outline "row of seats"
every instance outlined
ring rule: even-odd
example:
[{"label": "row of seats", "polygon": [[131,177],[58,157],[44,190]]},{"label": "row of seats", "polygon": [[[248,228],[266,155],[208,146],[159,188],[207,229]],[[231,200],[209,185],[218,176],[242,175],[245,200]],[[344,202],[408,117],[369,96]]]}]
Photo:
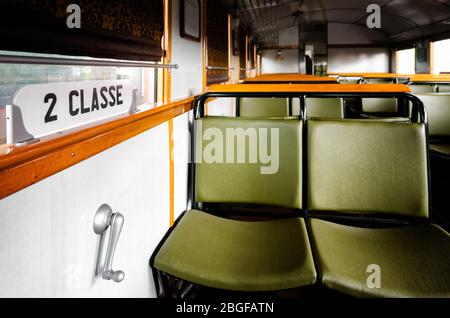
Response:
[{"label": "row of seats", "polygon": [[430,141],[430,150],[435,154],[450,158],[450,93],[432,93],[428,94],[415,94],[423,103],[427,111],[428,117]]},{"label": "row of seats", "polygon": [[[298,98],[267,98],[249,97],[239,98],[239,117],[277,117],[300,116],[300,103]],[[344,118],[344,103],[343,98],[307,98],[306,102],[308,106],[308,117],[342,118]]]},{"label": "row of seats", "polygon": [[[450,93],[429,93],[427,94],[416,94],[417,97],[422,100],[427,110],[429,119],[430,135],[432,139],[431,148],[434,152],[442,154],[450,157],[450,144],[448,140],[450,137]],[[291,115],[300,115],[300,109],[299,99],[295,98],[291,99],[287,98],[240,98],[240,116],[248,118],[253,117],[285,117]],[[344,99],[335,97],[337,98],[307,98],[306,102],[308,110],[308,117],[313,118],[344,118]],[[362,112],[369,115],[368,118],[380,118],[376,114],[393,114],[392,117],[398,121],[404,121],[405,118],[397,117],[398,107],[398,102],[397,98],[361,98]]]},{"label": "row of seats", "polygon": [[[239,99],[240,117],[284,117],[292,115],[296,116],[300,114],[300,104],[298,98],[288,99],[290,98],[253,98],[247,97]],[[307,98],[306,102],[308,106],[308,117],[321,118],[344,118],[345,111],[344,108],[344,99],[339,97],[333,98],[315,98]],[[361,101],[362,112],[367,114],[390,113],[397,113],[398,109],[397,98],[362,98]]]},{"label": "row of seats", "polygon": [[[429,206],[426,129],[425,124],[333,119],[308,119],[305,124],[298,118],[230,118],[209,117],[195,120],[197,138],[206,148],[209,141],[203,139],[203,132],[211,128],[225,136],[228,128],[265,128],[279,130],[279,170],[273,174],[260,174],[260,165],[267,162],[233,164],[215,163],[195,163],[194,201],[198,203],[184,215],[152,258],[152,265],[157,270],[199,285],[235,291],[267,291],[282,290],[317,284],[354,296],[409,297],[450,297],[450,234],[429,222]],[[198,208],[218,203],[236,205],[243,204],[255,207],[247,211],[257,214],[262,205],[278,217],[262,221],[224,218],[230,211],[217,210],[214,216]],[[379,225],[393,219],[415,220],[409,225],[398,227]],[[379,268],[379,284],[371,285],[369,276],[374,268]],[[342,224],[346,218],[353,219],[354,225]],[[286,216],[285,209],[296,212],[296,216]]]}]

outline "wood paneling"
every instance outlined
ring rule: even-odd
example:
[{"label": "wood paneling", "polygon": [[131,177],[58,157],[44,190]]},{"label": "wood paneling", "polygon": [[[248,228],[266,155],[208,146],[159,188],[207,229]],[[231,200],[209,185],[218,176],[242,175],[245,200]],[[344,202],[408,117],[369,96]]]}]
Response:
[{"label": "wood paneling", "polygon": [[260,82],[258,83],[269,82],[291,83],[296,82],[316,82],[333,83],[337,83],[337,78],[329,77],[321,77],[309,75],[299,74],[265,74],[252,78],[246,78],[242,81],[245,83]]}]

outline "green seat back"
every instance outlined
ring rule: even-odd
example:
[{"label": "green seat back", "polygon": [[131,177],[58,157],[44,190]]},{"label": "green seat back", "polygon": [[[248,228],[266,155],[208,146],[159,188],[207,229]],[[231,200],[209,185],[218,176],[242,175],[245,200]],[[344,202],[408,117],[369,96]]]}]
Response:
[{"label": "green seat back", "polygon": [[438,85],[438,89],[439,93],[450,93],[450,84],[440,84],[442,85]]},{"label": "green seat back", "polygon": [[409,85],[408,86],[410,87],[413,94],[430,93],[435,93],[435,89],[434,85],[430,84],[426,84],[422,85],[418,84],[415,85],[413,84]]},{"label": "green seat back", "polygon": [[363,79],[360,77],[339,77],[338,80],[339,83],[348,84],[358,84]]},{"label": "green seat back", "polygon": [[[330,97],[320,98],[311,97],[306,99],[307,113],[308,118],[344,118],[344,103],[343,98],[334,97]],[[300,116],[300,102],[298,98],[292,98],[292,116]]]},{"label": "green seat back", "polygon": [[240,117],[284,117],[289,116],[289,98],[275,98],[245,97],[239,99]]},{"label": "green seat back", "polygon": [[367,78],[363,80],[368,84],[386,84],[393,83],[393,79],[387,78]]},{"label": "green seat back", "polygon": [[[197,141],[196,146],[196,165],[195,198],[197,202],[240,203],[275,205],[298,209],[302,207],[301,193],[302,181],[302,154],[302,127],[301,121],[297,118],[273,119],[223,118],[212,118],[197,119],[196,124]],[[236,129],[246,132],[247,136],[240,139],[245,141],[246,148],[244,152],[245,158],[245,163],[238,163],[237,153],[238,143],[237,138],[226,138],[228,132],[231,136]],[[212,142],[207,139],[223,139],[223,145],[214,150],[210,147]],[[217,156],[217,161],[213,158],[207,158],[208,154],[220,152],[224,147],[223,156]],[[273,151],[271,165],[261,154],[271,154]],[[230,148],[234,151],[234,160],[227,160],[226,156],[230,154]],[[249,148],[255,148],[251,153],[256,154],[250,161]],[[234,140],[234,148],[230,141]],[[267,147],[263,146],[267,140]],[[198,159],[203,158],[203,163]]]},{"label": "green seat back", "polygon": [[344,106],[342,98],[307,98],[306,100],[307,112],[307,116],[310,118],[344,118]]},{"label": "green seat back", "polygon": [[395,98],[362,98],[362,111],[365,113],[396,113],[397,111],[397,99]]},{"label": "green seat back", "polygon": [[428,116],[429,128],[429,132],[430,136],[450,136],[450,93],[437,93],[433,94],[420,94],[416,96],[423,102],[426,109]]},{"label": "green seat back", "polygon": [[315,119],[308,122],[308,182],[308,209],[316,211],[331,211],[342,212],[394,214],[417,217],[428,217],[428,186],[425,124],[407,123],[390,123],[377,121],[351,120],[325,120]]}]

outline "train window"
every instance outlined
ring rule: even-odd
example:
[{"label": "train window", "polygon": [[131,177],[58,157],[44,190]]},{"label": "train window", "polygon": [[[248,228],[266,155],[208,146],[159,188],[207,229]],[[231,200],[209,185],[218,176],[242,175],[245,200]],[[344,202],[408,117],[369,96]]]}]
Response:
[{"label": "train window", "polygon": [[[37,64],[33,65],[25,64],[4,64],[0,63],[0,72],[2,76],[0,79],[0,106],[11,104],[17,91],[25,86],[36,84],[46,84],[66,82],[101,81],[129,80],[134,89],[137,89],[137,103],[140,104],[156,102],[155,90],[156,84],[156,73],[153,69],[136,67],[116,67],[94,66],[73,66],[47,65]],[[29,57],[56,57],[53,55],[49,55],[29,53],[21,53],[0,51],[0,55],[19,55]]]},{"label": "train window", "polygon": [[434,42],[433,58],[434,60],[434,74],[438,74],[445,73],[447,74],[450,73],[450,61],[448,57],[450,50],[450,39],[439,41]]},{"label": "train window", "polygon": [[415,74],[415,48],[411,48],[411,49],[398,50],[397,53],[397,73],[400,74]]},{"label": "train window", "polygon": [[[80,57],[74,64],[78,63],[87,65],[70,65],[72,57],[44,54],[3,51],[0,52],[4,62],[0,62],[0,117],[0,144],[8,143],[7,115],[7,105],[14,105],[20,109],[23,115],[25,128],[34,130],[33,135],[47,135],[108,117],[114,116],[122,110],[126,111],[137,108],[155,108],[156,102],[157,70],[152,68],[130,65],[125,66],[119,61],[112,61],[105,66],[101,66],[103,61],[89,58],[81,58],[81,62],[89,61],[85,63],[80,63]],[[30,111],[30,107],[45,107],[49,102],[51,106],[45,114],[46,127],[52,126],[52,129],[33,129],[38,120],[34,110]],[[58,118],[57,109],[65,114],[60,108],[61,104],[71,109],[69,120],[65,120],[63,114]],[[65,59],[63,63],[51,63]],[[14,121],[19,120],[14,116],[10,120]],[[114,105],[123,105],[120,109]]]}]

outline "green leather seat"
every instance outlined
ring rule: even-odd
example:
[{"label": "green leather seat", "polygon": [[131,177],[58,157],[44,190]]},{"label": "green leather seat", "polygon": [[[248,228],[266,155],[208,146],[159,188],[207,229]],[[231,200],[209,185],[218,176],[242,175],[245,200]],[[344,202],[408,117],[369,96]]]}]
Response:
[{"label": "green leather seat", "polygon": [[363,113],[396,113],[397,111],[397,99],[395,98],[362,98],[362,109]]},{"label": "green leather seat", "polygon": [[440,144],[430,144],[430,149],[432,153],[442,156],[449,157],[450,159],[450,144],[448,143],[442,143]]},{"label": "green leather seat", "polygon": [[[298,217],[280,218],[262,222],[230,220],[195,210],[187,212],[154,257],[154,267],[175,277],[208,287],[239,291],[268,291],[281,290],[313,284],[317,279],[304,220]],[[276,206],[300,211],[302,204],[301,190],[302,186],[302,122],[297,118],[274,119],[222,118],[212,117],[196,120],[197,143],[196,156],[195,201],[204,203],[229,203],[262,204],[267,207]],[[234,129],[241,129],[242,133],[248,133],[247,141],[242,140],[246,147],[245,158],[247,163],[237,163],[238,143],[236,138],[233,149],[230,140],[223,140],[222,145],[211,150],[210,142],[230,133]],[[276,169],[261,170],[268,167],[268,160],[259,159],[254,163],[248,150],[256,143],[248,141],[255,136],[252,131],[261,135],[256,141],[258,149],[266,147],[260,142],[265,139],[269,140],[266,151],[278,154]],[[226,151],[222,151],[225,157],[208,158],[205,154],[219,154],[223,146],[227,150],[234,149],[234,159],[236,163],[226,163]]]},{"label": "green leather seat", "polygon": [[284,117],[289,116],[289,98],[270,98],[248,97],[244,97],[239,99],[240,117]]},{"label": "green leather seat", "polygon": [[[196,159],[195,202],[224,203],[250,203],[282,206],[301,210],[302,204],[301,188],[302,184],[301,164],[302,148],[302,122],[297,118],[270,119],[260,118],[255,119],[243,118],[216,118],[212,117],[196,120],[197,131],[209,132],[214,131],[218,135],[226,136],[229,129],[239,129],[245,132],[263,132],[260,128],[267,129],[267,141],[272,139],[271,128],[278,131],[278,141],[274,145],[273,151],[279,154],[278,162],[274,159],[271,164],[262,162],[257,158],[253,158],[257,163],[248,163],[252,161],[248,153],[245,154],[245,163],[238,163],[237,153],[238,141],[235,137],[233,163],[227,163],[224,150],[221,163],[210,163],[204,160]],[[201,138],[197,142],[197,159],[201,156],[200,152],[207,153],[209,141],[204,141],[200,148]],[[258,140],[251,143],[259,149]],[[246,139],[247,151],[249,147],[249,136]],[[268,145],[267,153],[270,153],[271,145]],[[226,147],[225,140],[222,145]],[[253,139],[258,135],[253,134]]]},{"label": "green leather seat", "polygon": [[[320,264],[321,277],[322,283],[331,288],[353,296],[378,297],[450,297],[450,235],[436,225],[428,225],[397,228],[381,229],[360,228],[333,223],[317,219],[310,219],[310,225],[311,233],[314,238],[317,259]],[[369,277],[368,267],[373,264],[379,265],[380,271],[380,288],[369,288],[367,281]]]},{"label": "green leather seat", "polygon": [[387,84],[391,83],[391,85],[394,81],[394,79],[390,78],[366,78],[364,79],[365,83],[370,84]]},{"label": "green leather seat", "polygon": [[418,94],[417,96],[423,103],[427,111],[429,126],[429,132],[431,140],[430,149],[433,153],[450,157],[450,93],[437,93],[433,94]]},{"label": "green leather seat", "polygon": [[[306,98],[307,114],[308,118],[344,118],[344,103],[343,98],[334,97],[318,98],[314,97]],[[293,115],[300,116],[300,103],[298,98],[293,98],[292,101]]]},{"label": "green leather seat", "polygon": [[433,93],[437,92],[434,84],[419,84],[413,85],[415,84],[410,84],[407,86],[409,86],[413,94]]},{"label": "green leather seat", "polygon": [[339,83],[346,84],[359,84],[362,80],[362,78],[360,77],[339,77],[338,80]]},{"label": "green leather seat", "polygon": [[441,93],[450,93],[450,84],[442,84],[438,85],[438,92]]},{"label": "green leather seat", "polygon": [[[356,220],[364,214],[376,219],[393,216],[420,219],[427,224],[417,227],[408,226],[394,229],[349,227],[312,218],[310,237],[317,258],[319,275],[326,286],[356,296],[367,296],[400,297],[415,296],[419,297],[450,296],[450,277],[449,273],[450,237],[446,232],[433,225],[427,223],[429,205],[425,124],[412,123],[392,123],[377,121],[341,120],[310,120],[308,124],[308,209],[313,217],[324,217],[331,214],[352,216]],[[371,263],[381,267],[381,288],[369,289],[367,282],[369,275],[366,270]]]},{"label": "green leather seat", "polygon": [[230,220],[217,217],[195,210],[191,210],[182,219],[159,252],[155,262],[155,267],[162,271],[195,283],[211,287],[229,290],[246,291],[267,291],[288,289],[315,283],[316,272],[313,263],[304,220],[299,218],[292,218],[274,221],[254,222],[247,222]]}]

